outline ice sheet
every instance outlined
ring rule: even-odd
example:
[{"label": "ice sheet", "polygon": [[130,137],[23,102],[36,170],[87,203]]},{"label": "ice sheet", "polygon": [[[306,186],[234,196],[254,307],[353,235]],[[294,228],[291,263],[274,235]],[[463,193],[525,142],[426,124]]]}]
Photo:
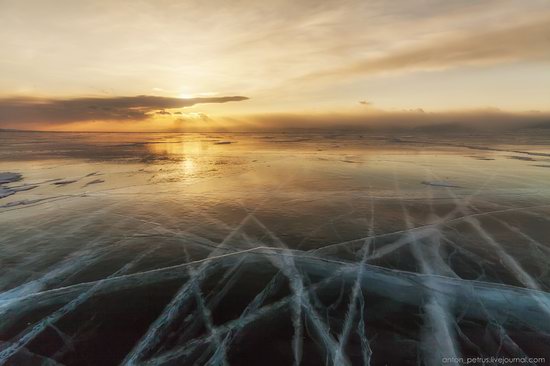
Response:
[{"label": "ice sheet", "polygon": [[[544,357],[550,361],[550,230],[550,170],[544,167],[550,163],[541,134],[521,136],[522,144],[515,144],[516,136],[498,137],[360,136],[348,134],[41,134],[1,133],[0,155],[11,156],[0,163],[0,364],[243,365],[325,365],[441,364],[443,357]],[[511,153],[530,159],[509,158]]]}]

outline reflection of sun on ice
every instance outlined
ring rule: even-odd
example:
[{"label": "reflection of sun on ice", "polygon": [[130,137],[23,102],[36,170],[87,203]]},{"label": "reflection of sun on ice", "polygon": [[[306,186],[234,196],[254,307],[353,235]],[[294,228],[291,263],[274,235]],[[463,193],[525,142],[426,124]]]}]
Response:
[{"label": "reflection of sun on ice", "polygon": [[205,147],[203,142],[199,141],[165,141],[164,143],[150,144],[148,146],[149,151],[153,154],[162,157],[167,156],[171,159],[178,160],[180,173],[186,176],[197,174],[201,169],[201,156]]},{"label": "reflection of sun on ice", "polygon": [[202,141],[185,141],[187,142],[173,141],[175,142],[170,142],[149,144],[148,148],[151,153],[161,155],[168,155],[176,157],[180,157],[184,158],[196,156],[201,155],[204,147]]},{"label": "reflection of sun on ice", "polygon": [[195,159],[191,158],[186,158],[181,162],[183,173],[186,175],[190,175],[196,172],[197,168],[197,163],[196,165]]}]

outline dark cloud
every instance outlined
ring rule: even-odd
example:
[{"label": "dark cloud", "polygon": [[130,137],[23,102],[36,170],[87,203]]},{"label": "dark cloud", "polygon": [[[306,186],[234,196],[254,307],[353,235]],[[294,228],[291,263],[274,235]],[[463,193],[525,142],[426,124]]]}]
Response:
[{"label": "dark cloud", "polygon": [[105,121],[122,121],[143,120],[149,118],[153,113],[164,114],[170,114],[166,109],[187,107],[202,103],[222,103],[247,100],[247,97],[239,96],[194,98],[185,99],[143,95],[130,97],[93,98],[55,99],[20,97],[0,98],[0,127],[7,127],[16,128],[28,125],[53,124],[63,124],[75,122],[100,120]]}]

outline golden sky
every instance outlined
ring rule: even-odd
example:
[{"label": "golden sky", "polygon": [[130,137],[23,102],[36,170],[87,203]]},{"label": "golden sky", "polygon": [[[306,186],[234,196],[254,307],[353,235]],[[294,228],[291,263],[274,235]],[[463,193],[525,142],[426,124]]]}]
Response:
[{"label": "golden sky", "polygon": [[315,126],[332,127],[424,119],[428,121],[464,118],[470,121],[489,114],[493,119],[545,118],[550,108],[550,0],[433,0],[249,1],[91,0],[87,1],[35,0],[0,0],[0,47],[0,128],[111,130],[164,130],[232,128],[236,129]]}]

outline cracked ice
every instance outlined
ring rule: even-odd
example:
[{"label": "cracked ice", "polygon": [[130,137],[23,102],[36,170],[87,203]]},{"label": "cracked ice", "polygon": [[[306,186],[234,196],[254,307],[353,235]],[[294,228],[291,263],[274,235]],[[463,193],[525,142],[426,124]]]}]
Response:
[{"label": "cracked ice", "polygon": [[[205,143],[210,137],[197,134],[161,134],[153,136],[119,136],[116,146],[93,134],[68,143],[62,135],[44,133],[45,143],[33,150],[16,150],[33,142],[34,136],[19,134],[0,147],[19,154],[17,160],[0,162],[0,365],[238,365],[249,364],[278,365],[438,365],[448,357],[550,357],[550,202],[549,171],[525,159],[509,159],[509,153],[526,154],[544,164],[549,157],[505,136],[489,146],[475,145],[476,141],[445,138],[428,144],[425,136],[379,137],[369,143],[352,135],[315,135],[277,136],[226,134],[215,139],[240,143]],[[62,144],[61,152],[52,161],[50,150]],[[523,144],[541,137],[524,135]]]}]

